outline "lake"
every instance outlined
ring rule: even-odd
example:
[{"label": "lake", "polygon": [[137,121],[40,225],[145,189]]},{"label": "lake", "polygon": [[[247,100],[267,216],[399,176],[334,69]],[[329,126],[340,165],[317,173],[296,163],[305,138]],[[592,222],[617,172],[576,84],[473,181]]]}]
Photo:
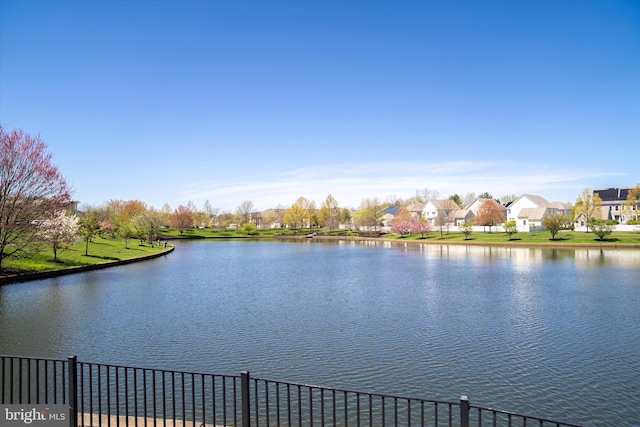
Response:
[{"label": "lake", "polygon": [[593,425],[630,425],[640,421],[640,250],[518,248],[406,244],[384,242],[308,241],[207,241],[177,242],[174,253],[155,260],[76,275],[0,287],[0,354],[64,358],[75,353],[83,361],[236,374],[245,369],[258,376],[329,386],[455,400],[466,394],[473,403]]}]

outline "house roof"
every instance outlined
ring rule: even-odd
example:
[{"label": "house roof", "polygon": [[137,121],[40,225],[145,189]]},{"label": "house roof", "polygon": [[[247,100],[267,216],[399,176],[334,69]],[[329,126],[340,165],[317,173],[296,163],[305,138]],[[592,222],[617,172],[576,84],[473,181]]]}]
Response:
[{"label": "house roof", "polygon": [[570,209],[570,205],[566,203],[558,201],[555,201],[551,203],[550,202],[549,206],[555,208],[559,210],[568,210]]},{"label": "house roof", "polygon": [[397,213],[401,208],[401,206],[395,205],[391,205],[387,207],[380,211],[386,214],[396,215]]},{"label": "house roof", "polygon": [[456,219],[464,219],[468,217],[469,215],[473,217],[475,214],[471,211],[468,209],[459,209],[455,211],[454,210],[453,218]]},{"label": "house roof", "polygon": [[538,208],[523,208],[518,215],[518,218],[525,218],[531,220],[541,220],[545,217],[543,216],[548,213],[548,207],[540,207]]},{"label": "house roof", "polygon": [[423,209],[425,205],[426,204],[418,203],[414,203],[410,205],[406,208],[411,212],[421,212]]},{"label": "house roof", "polygon": [[603,202],[608,201],[625,201],[631,188],[608,188],[604,189],[594,189],[592,194],[598,194]]},{"label": "house roof", "polygon": [[460,207],[453,200],[449,199],[431,199],[425,204],[425,208],[429,203],[432,203],[438,210],[443,209],[445,209],[453,207],[453,209],[459,209]]},{"label": "house roof", "polygon": [[518,200],[526,197],[528,199],[539,207],[546,207],[550,205],[550,202],[545,199],[541,196],[529,194],[523,194]]}]

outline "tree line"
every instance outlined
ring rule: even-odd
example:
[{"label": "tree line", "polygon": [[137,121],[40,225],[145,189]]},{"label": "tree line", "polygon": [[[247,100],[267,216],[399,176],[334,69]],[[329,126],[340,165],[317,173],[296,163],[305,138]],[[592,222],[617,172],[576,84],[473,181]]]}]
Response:
[{"label": "tree line", "polygon": [[[330,193],[319,207],[312,201],[300,195],[290,206],[280,205],[259,213],[251,200],[244,200],[234,212],[222,212],[206,201],[201,210],[191,202],[173,209],[166,203],[159,210],[139,200],[111,200],[99,206],[85,206],[78,212],[72,212],[72,190],[58,169],[52,162],[45,143],[39,136],[33,137],[19,129],[6,132],[0,124],[0,273],[5,258],[23,254],[44,244],[50,244],[56,260],[58,250],[81,239],[85,241],[85,255],[94,236],[110,236],[123,238],[128,248],[130,238],[153,243],[160,230],[166,227],[177,229],[181,233],[194,227],[229,228],[241,229],[250,234],[255,228],[276,226],[295,230],[303,228],[336,230],[340,224],[352,224],[363,229],[376,230],[382,225],[383,209],[394,204],[400,207],[391,224],[392,231],[404,236],[414,233],[424,235],[436,228],[442,235],[452,222],[454,212],[478,198],[485,199],[473,221],[466,221],[458,227],[468,238],[476,224],[491,227],[502,224],[509,237],[518,230],[514,221],[506,221],[499,205],[517,200],[517,195],[508,195],[495,199],[488,191],[478,196],[474,193],[443,197],[434,189],[417,190],[415,196],[404,199],[391,194],[383,203],[376,198],[364,198],[356,209],[343,208]],[[601,238],[611,233],[613,223],[598,219],[603,200],[586,188],[578,197],[569,217],[561,215],[545,217],[543,224],[554,238],[561,229],[571,227],[576,216],[584,216],[587,226]],[[640,183],[630,191],[623,210],[632,223],[640,223]],[[445,201],[436,218],[429,221],[420,214],[409,210],[411,205],[424,203],[429,200],[441,200]]]}]

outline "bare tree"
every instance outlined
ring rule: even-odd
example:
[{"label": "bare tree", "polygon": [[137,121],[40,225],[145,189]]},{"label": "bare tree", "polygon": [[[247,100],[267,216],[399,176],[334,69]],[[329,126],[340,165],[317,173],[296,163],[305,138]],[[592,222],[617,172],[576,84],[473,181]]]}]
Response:
[{"label": "bare tree", "polygon": [[462,202],[461,206],[463,206],[464,207],[469,205],[474,202],[474,201],[477,197],[475,193],[476,192],[467,192],[462,198]]},{"label": "bare tree", "polygon": [[320,209],[319,215],[321,223],[328,228],[332,230],[338,227],[339,221],[340,211],[337,200],[333,196],[329,194]]},{"label": "bare tree", "polygon": [[420,199],[422,203],[423,202],[427,202],[430,200],[435,200],[440,198],[440,194],[437,190],[433,189],[425,188],[424,189],[416,191],[416,197]]},{"label": "bare tree", "polygon": [[243,224],[251,221],[253,213],[255,212],[254,203],[250,200],[245,200],[236,208],[236,214],[239,218],[242,225]]}]

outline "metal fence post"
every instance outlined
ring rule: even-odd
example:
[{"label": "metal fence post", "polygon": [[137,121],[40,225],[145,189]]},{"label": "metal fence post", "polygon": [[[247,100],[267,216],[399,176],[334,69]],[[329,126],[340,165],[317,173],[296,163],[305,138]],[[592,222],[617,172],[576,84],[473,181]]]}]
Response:
[{"label": "metal fence post", "polygon": [[68,390],[69,402],[70,410],[70,414],[69,427],[78,427],[78,413],[77,406],[78,402],[77,389],[77,356],[68,356],[68,369],[69,373]]},{"label": "metal fence post", "polygon": [[460,399],[460,426],[463,427],[469,427],[469,401],[468,397],[463,395]]},{"label": "metal fence post", "polygon": [[241,371],[241,397],[242,423],[242,427],[250,427],[250,421],[251,417],[250,410],[250,382],[249,371]]}]

